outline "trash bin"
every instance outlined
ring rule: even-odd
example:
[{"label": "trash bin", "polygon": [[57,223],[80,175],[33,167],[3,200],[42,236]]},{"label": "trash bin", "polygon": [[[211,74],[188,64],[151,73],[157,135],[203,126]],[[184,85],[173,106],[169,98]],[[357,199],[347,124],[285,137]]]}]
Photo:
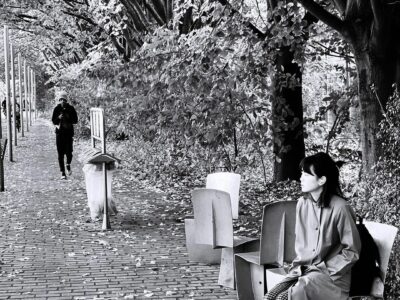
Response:
[{"label": "trash bin", "polygon": [[[104,187],[103,167],[103,163],[97,163],[89,162],[84,165],[83,169],[85,180],[88,203],[91,218],[93,221],[99,218],[103,214],[105,198]],[[117,214],[117,210],[115,204],[113,200],[112,191],[112,181],[116,166],[115,167],[115,162],[110,162],[106,164],[107,166],[107,189],[108,211],[111,216]]]}]

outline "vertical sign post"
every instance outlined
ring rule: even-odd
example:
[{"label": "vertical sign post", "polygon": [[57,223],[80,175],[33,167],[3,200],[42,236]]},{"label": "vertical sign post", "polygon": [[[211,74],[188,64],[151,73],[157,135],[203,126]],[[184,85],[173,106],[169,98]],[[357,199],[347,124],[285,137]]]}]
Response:
[{"label": "vertical sign post", "polygon": [[13,126],[12,127],[12,133],[14,140],[14,145],[17,146],[17,136],[16,115],[16,93],[15,72],[15,66],[14,51],[14,47],[11,43],[10,53],[11,69],[11,80],[12,84],[11,88],[12,94],[11,102],[12,122]]},{"label": "vertical sign post", "polygon": [[26,113],[27,117],[26,119],[29,126],[30,128],[30,121],[29,117],[30,113],[30,84],[31,86],[30,77],[30,68],[31,67],[27,66],[27,71],[26,69],[27,75],[27,96],[26,109]]},{"label": "vertical sign post", "polygon": [[9,54],[10,50],[9,43],[9,37],[8,26],[4,26],[4,41],[5,63],[5,70],[6,92],[6,101],[7,129],[8,147],[9,161],[12,162],[13,160],[13,156],[12,133],[11,126],[10,95],[10,74],[9,59],[10,55]]},{"label": "vertical sign post", "polygon": [[18,53],[18,59],[17,57],[18,63],[18,84],[19,96],[19,100],[20,112],[19,110],[20,118],[20,124],[21,136],[24,137],[24,125],[23,119],[24,121],[23,114],[23,100],[22,96],[23,94],[22,90],[21,71],[21,55],[22,54]]},{"label": "vertical sign post", "polygon": [[7,139],[0,139],[0,192],[4,192],[4,163],[3,165],[4,159],[5,149],[7,145]]},{"label": "vertical sign post", "polygon": [[[106,147],[105,128],[104,113],[104,109],[100,108],[91,108],[90,111],[91,133],[91,138],[92,146],[95,147],[95,140],[99,140],[102,144],[102,154],[106,154]],[[102,229],[103,230],[111,229],[108,208],[108,201],[107,178],[107,162],[103,161],[102,163],[104,186],[104,196],[105,194],[104,203],[104,210]]]},{"label": "vertical sign post", "polygon": [[29,128],[28,109],[28,75],[26,61],[24,58],[23,70],[24,72],[24,107],[26,119],[26,131],[29,132]]},{"label": "vertical sign post", "polygon": [[36,118],[36,74],[37,73],[33,72],[32,77],[33,87],[32,91],[33,103],[33,119],[35,122]]},{"label": "vertical sign post", "polygon": [[30,87],[30,93],[29,110],[29,118],[30,126],[32,126],[32,113],[33,103],[32,105],[33,97],[33,69],[31,68],[29,69]]},{"label": "vertical sign post", "polygon": [[36,102],[37,98],[36,100],[37,87],[36,84],[37,86],[36,79],[36,74],[34,71],[33,77],[34,87],[33,91],[34,103],[34,120],[38,119],[37,118],[37,111]]},{"label": "vertical sign post", "polygon": [[28,87],[27,96],[28,100],[26,104],[27,106],[26,113],[27,111],[27,123],[29,124],[29,128],[31,126],[30,119],[30,111],[31,93],[31,89],[30,68],[31,67],[27,66],[27,73]]},{"label": "vertical sign post", "polygon": [[[104,211],[102,228],[103,230],[110,229],[111,229],[108,210],[108,200],[107,179],[107,163],[103,161],[103,168],[104,188],[105,197],[104,206]],[[101,114],[100,121],[102,141],[102,150],[103,154],[106,154],[106,147],[105,128],[104,111],[105,110],[101,109]]]},{"label": "vertical sign post", "polygon": [[[2,111],[2,106],[0,106],[0,139],[2,139],[2,117],[1,113],[2,115],[1,109]],[[6,64],[7,60],[6,51],[4,51],[4,56],[5,68],[4,73],[7,74]],[[6,43],[6,26],[4,26],[3,35],[4,43],[4,47]],[[5,99],[1,99],[1,103],[3,100]]]}]

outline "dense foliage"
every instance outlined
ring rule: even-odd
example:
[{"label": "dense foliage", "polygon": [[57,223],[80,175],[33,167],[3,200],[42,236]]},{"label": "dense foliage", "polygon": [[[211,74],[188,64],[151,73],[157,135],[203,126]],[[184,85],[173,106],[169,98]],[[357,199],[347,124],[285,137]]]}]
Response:
[{"label": "dense foliage", "polygon": [[[398,226],[399,153],[399,95],[395,94],[389,103],[380,128],[379,139],[384,151],[376,167],[376,176],[359,180],[360,159],[359,126],[359,101],[354,60],[349,47],[337,33],[319,24],[312,26],[305,20],[305,10],[291,2],[278,1],[275,8],[267,13],[268,8],[257,1],[178,1],[172,11],[170,5],[172,1],[145,1],[133,6],[131,1],[47,1],[42,6],[33,1],[8,1],[9,5],[0,4],[2,21],[12,24],[12,41],[38,73],[40,108],[49,113],[54,105],[54,94],[61,89],[65,90],[81,116],[76,135],[84,138],[88,136],[89,107],[100,106],[106,109],[109,149],[122,159],[128,180],[138,179],[172,193],[171,189],[184,191],[179,196],[185,204],[182,214],[189,213],[189,189],[203,185],[207,173],[224,169],[242,174],[241,204],[243,213],[235,229],[257,235],[262,206],[269,201],[298,198],[299,192],[298,182],[271,183],[274,161],[273,144],[283,142],[271,133],[304,125],[306,153],[328,150],[336,159],[347,162],[342,170],[344,189],[353,201],[358,212],[372,219]],[[274,95],[274,88],[280,90],[289,87],[302,89],[304,123],[295,117],[288,121],[293,113],[287,105],[291,99],[278,98],[281,115],[275,117],[271,101]],[[390,299],[398,299],[399,279],[395,276],[399,263],[397,253],[389,272],[387,293]],[[296,77],[278,63],[283,49],[289,50],[295,64],[301,69],[302,77]],[[273,125],[273,117],[280,121]],[[332,6],[325,6],[331,12]]]},{"label": "dense foliage", "polygon": [[270,110],[267,74],[268,69],[261,42],[245,27],[235,19],[224,13],[224,6],[216,4],[206,7],[205,13],[212,16],[210,22],[218,23],[213,27],[205,26],[186,35],[181,35],[178,31],[165,28],[160,28],[146,38],[144,45],[128,63],[118,62],[105,53],[105,48],[96,53],[83,65],[72,65],[61,74],[56,74],[59,85],[70,88],[73,99],[87,111],[87,107],[99,104],[107,109],[108,120],[115,137],[122,137],[136,138],[159,145],[174,156],[193,157],[197,162],[204,161],[208,168],[220,167],[226,170],[236,170],[242,166],[252,166],[264,164],[265,156],[269,152],[270,134]]}]

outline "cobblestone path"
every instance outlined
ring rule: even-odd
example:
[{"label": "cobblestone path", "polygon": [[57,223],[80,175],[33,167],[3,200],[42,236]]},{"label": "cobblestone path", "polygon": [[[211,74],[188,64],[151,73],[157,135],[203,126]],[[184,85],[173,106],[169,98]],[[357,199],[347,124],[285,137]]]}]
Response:
[{"label": "cobblestone path", "polygon": [[111,219],[112,231],[101,232],[101,223],[88,222],[89,216],[82,166],[76,159],[79,149],[75,149],[75,157],[72,165],[74,173],[68,180],[61,180],[57,165],[54,133],[44,120],[38,119],[23,138],[19,137],[18,146],[14,148],[14,163],[5,158],[6,191],[0,194],[0,211],[1,215],[0,238],[0,299],[236,299],[236,292],[217,285],[219,267],[189,262],[185,245],[184,226],[182,222],[168,215],[167,207],[173,202],[162,194],[140,188],[131,182],[124,182],[123,172],[116,172],[114,195],[119,214]]}]

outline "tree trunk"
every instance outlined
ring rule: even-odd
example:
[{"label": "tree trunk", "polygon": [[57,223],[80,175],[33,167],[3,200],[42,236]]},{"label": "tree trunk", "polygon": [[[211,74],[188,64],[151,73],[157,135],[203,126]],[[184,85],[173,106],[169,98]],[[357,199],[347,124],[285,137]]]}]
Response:
[{"label": "tree trunk", "polygon": [[[274,181],[278,182],[286,180],[299,180],[301,173],[299,167],[300,161],[305,157],[305,151],[303,127],[303,115],[302,92],[301,84],[302,74],[301,70],[298,64],[293,62],[293,54],[288,47],[283,47],[277,57],[276,61],[277,73],[275,76],[274,83],[275,88],[272,103],[272,116],[273,134],[274,144],[273,149],[275,157],[274,166]],[[299,81],[295,86],[281,86],[280,80],[281,76],[288,73]]]},{"label": "tree trunk", "polygon": [[[275,62],[277,72],[274,81],[274,93],[272,99],[273,148],[274,156],[274,181],[277,182],[287,180],[299,180],[302,172],[299,168],[300,161],[305,157],[305,151],[303,123],[302,79],[302,71],[299,65],[294,62],[294,52],[288,47],[282,47],[279,51],[276,57]],[[313,23],[317,22],[317,18],[307,12],[302,20],[307,22],[306,28]],[[287,74],[297,81],[282,86],[281,81],[283,74]],[[270,9],[275,9],[278,5],[278,1],[274,0],[268,1]],[[305,44],[309,36],[306,29],[303,36]],[[276,18],[275,22],[280,22]]]},{"label": "tree trunk", "polygon": [[355,26],[353,27],[356,33],[350,41],[352,45],[355,57],[358,74],[358,87],[360,106],[360,120],[362,155],[362,162],[363,172],[372,174],[374,166],[382,152],[381,147],[377,141],[377,132],[379,127],[379,123],[383,118],[386,108],[387,101],[393,92],[392,84],[398,83],[400,66],[400,44],[397,37],[397,31],[390,30],[389,23],[377,29],[369,30]]},{"label": "tree trunk", "polygon": [[192,24],[193,24],[193,18],[192,13],[193,9],[191,6],[190,8],[186,10],[180,21],[182,22],[179,25],[179,30],[180,34],[187,34],[190,32]]},{"label": "tree trunk", "polygon": [[380,146],[377,142],[377,131],[385,109],[389,97],[392,92],[392,85],[395,81],[393,69],[390,65],[391,58],[386,62],[379,62],[371,58],[371,55],[365,54],[356,56],[356,61],[358,73],[358,83],[360,107],[361,138],[363,169],[364,172],[371,173],[376,162],[381,152]]}]

